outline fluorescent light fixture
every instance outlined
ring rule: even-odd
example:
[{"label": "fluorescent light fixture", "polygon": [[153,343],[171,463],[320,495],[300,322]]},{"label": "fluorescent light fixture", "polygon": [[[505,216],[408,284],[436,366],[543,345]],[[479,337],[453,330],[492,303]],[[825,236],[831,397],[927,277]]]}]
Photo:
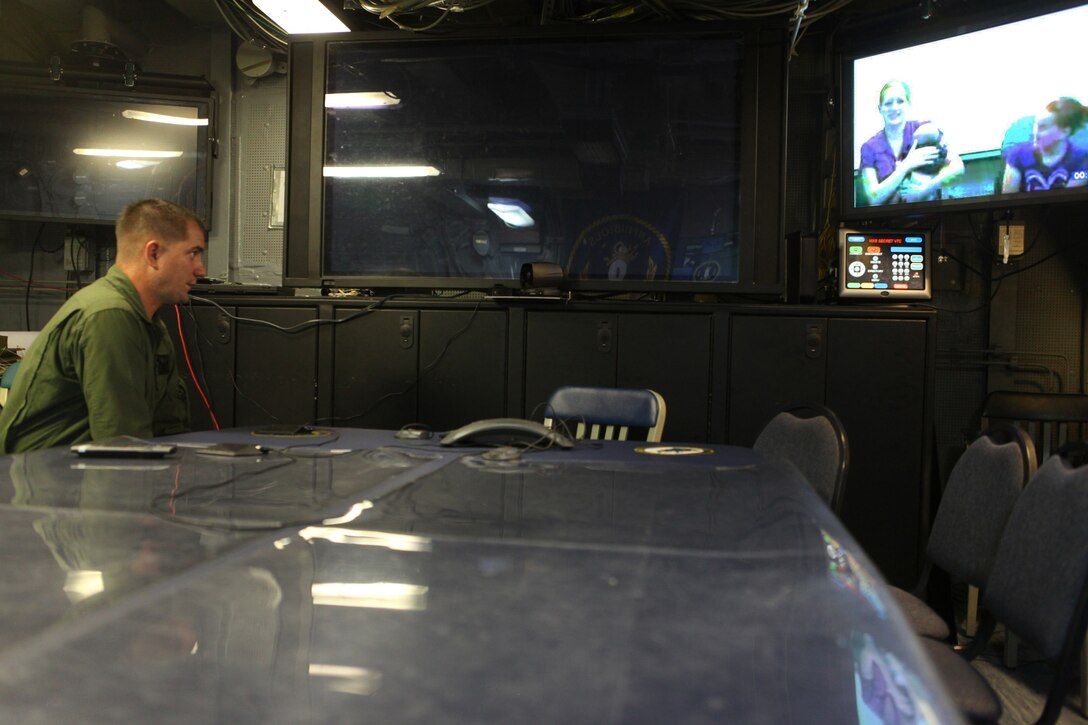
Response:
[{"label": "fluorescent light fixture", "polygon": [[439,175],[440,171],[432,166],[414,165],[384,165],[382,166],[324,166],[323,173],[324,177],[343,178],[409,178],[433,176]]},{"label": "fluorescent light fixture", "polygon": [[527,207],[524,203],[514,199],[491,197],[487,204],[488,208],[509,227],[518,228],[530,228],[535,226],[535,221],[528,212]]},{"label": "fluorescent light fixture", "polygon": [[332,33],[351,31],[329,9],[318,0],[254,0],[254,5],[273,21],[289,34]]},{"label": "fluorescent light fixture", "polygon": [[126,159],[116,162],[114,165],[119,168],[131,170],[137,170],[152,167],[158,165],[161,161],[153,160]]},{"label": "fluorescent light fixture", "polygon": [[321,522],[327,525],[335,525],[349,523],[353,521],[357,518],[365,511],[373,507],[373,503],[367,499],[352,505],[346,513],[340,516],[328,518]]},{"label": "fluorescent light fixture", "polygon": [[398,105],[402,102],[400,98],[387,91],[374,91],[370,92],[338,93],[330,93],[325,95],[325,107],[333,109],[363,109],[384,108]]},{"label": "fluorescent light fixture", "polygon": [[167,124],[189,126],[208,126],[208,119],[204,118],[189,118],[142,111],[131,109],[126,109],[122,111],[122,117],[134,120]]},{"label": "fluorescent light fixture", "polygon": [[93,570],[71,570],[67,572],[63,590],[71,602],[75,603],[81,601],[104,591],[103,575],[101,571]]},{"label": "fluorescent light fixture", "polygon": [[427,586],[393,582],[348,583],[343,582],[312,583],[311,590],[312,598],[315,605],[335,606],[400,610],[422,610],[426,608]]},{"label": "fluorescent light fixture", "polygon": [[374,694],[380,688],[382,680],[382,673],[376,670],[353,666],[316,663],[311,663],[309,667],[309,676],[316,678],[324,678],[327,688],[333,691],[364,696]]},{"label": "fluorescent light fixture", "polygon": [[183,151],[144,150],[122,149],[76,148],[72,152],[77,155],[131,159],[152,159],[173,158],[182,157]]},{"label": "fluorescent light fixture", "polygon": [[332,543],[380,547],[392,550],[414,552],[429,552],[432,548],[431,539],[412,535],[398,534],[367,530],[360,530],[345,528],[309,526],[299,531],[299,536],[308,542],[317,539],[328,541]]}]

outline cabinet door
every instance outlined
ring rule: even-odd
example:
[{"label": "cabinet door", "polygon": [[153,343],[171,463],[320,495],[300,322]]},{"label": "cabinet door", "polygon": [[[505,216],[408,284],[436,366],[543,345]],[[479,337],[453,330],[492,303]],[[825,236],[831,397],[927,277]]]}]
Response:
[{"label": "cabinet door", "polygon": [[907,586],[914,584],[922,542],[922,495],[925,478],[926,433],[929,429],[924,418],[926,396],[927,322],[923,320],[834,319],[829,322],[829,370],[826,403],[839,415],[848,436],[851,457],[842,520],[892,584]]},{"label": "cabinet door", "polygon": [[504,416],[507,369],[506,360],[506,316],[504,312],[478,311],[427,310],[420,313],[420,400],[419,420],[437,430],[447,430],[478,419]]},{"label": "cabinet door", "polygon": [[359,315],[359,310],[339,309],[336,313],[337,319],[351,318],[335,326],[334,334],[333,401],[333,424],[346,426],[395,429],[417,421],[418,380],[417,376],[419,312],[412,310],[376,310]]},{"label": "cabinet door", "polygon": [[554,390],[563,385],[614,386],[616,381],[616,355],[617,319],[615,314],[530,312],[527,316],[525,395],[525,417],[541,420],[544,416],[544,405]]},{"label": "cabinet door", "polygon": [[662,440],[677,442],[706,442],[708,434],[711,335],[709,315],[647,314],[620,314],[619,319],[617,387],[654,389],[666,400],[666,422]]},{"label": "cabinet door", "polygon": [[[173,304],[159,313],[171,334],[180,372],[188,387],[192,430],[207,430],[215,428],[209,406],[221,428],[235,425],[234,387],[232,381],[235,375],[235,323],[228,314],[238,314],[232,306],[225,312],[210,306],[189,306],[180,308],[181,328],[184,333],[184,345],[178,334],[178,317]],[[194,384],[193,373],[199,382],[200,391]],[[206,406],[200,390],[207,399]]]},{"label": "cabinet door", "polygon": [[[243,322],[236,324],[237,368],[236,425],[279,424],[298,424],[313,421],[316,416],[317,376],[317,325],[304,327],[291,333],[265,325]],[[242,317],[260,320],[285,328],[317,318],[317,310],[313,308],[267,308],[244,308]]]},{"label": "cabinet door", "polygon": [[731,323],[728,442],[750,447],[768,421],[781,410],[805,403],[819,403],[824,400],[827,363],[826,338],[827,321],[821,318],[733,315]]}]

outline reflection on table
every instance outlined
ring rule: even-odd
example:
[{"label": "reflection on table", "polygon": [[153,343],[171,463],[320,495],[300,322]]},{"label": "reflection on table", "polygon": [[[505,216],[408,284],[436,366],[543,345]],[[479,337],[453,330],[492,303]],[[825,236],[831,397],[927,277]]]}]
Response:
[{"label": "reflection on table", "polygon": [[867,558],[791,465],[763,460],[751,450],[723,446],[684,456],[649,455],[630,442],[528,454],[508,460],[394,438],[390,432],[341,430],[328,442],[271,441],[269,453],[246,459],[213,459],[195,447],[216,440],[251,440],[249,430],[183,435],[178,453],[159,461],[101,461],[92,469],[63,449],[7,457],[10,473],[0,476],[6,593],[0,629],[0,718],[12,722],[113,721],[272,723],[323,722],[959,722]]}]

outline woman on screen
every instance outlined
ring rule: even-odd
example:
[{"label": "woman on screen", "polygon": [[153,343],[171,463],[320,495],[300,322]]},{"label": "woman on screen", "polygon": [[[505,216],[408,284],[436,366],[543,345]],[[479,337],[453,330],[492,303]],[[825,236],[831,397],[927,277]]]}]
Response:
[{"label": "woman on screen", "polygon": [[923,201],[937,198],[945,184],[963,173],[964,165],[958,155],[950,151],[942,131],[934,124],[928,121],[908,118],[911,105],[910,87],[902,81],[890,80],[880,90],[878,108],[885,126],[862,145],[859,170],[864,198],[858,201],[871,205]]},{"label": "woman on screen", "polygon": [[1073,98],[1063,97],[1048,104],[1045,111],[1035,117],[1033,139],[1012,146],[1006,154],[1006,163],[1002,186],[1002,193],[1068,188],[1088,185],[1088,149],[1076,143],[1072,136],[1088,122],[1088,109]]}]

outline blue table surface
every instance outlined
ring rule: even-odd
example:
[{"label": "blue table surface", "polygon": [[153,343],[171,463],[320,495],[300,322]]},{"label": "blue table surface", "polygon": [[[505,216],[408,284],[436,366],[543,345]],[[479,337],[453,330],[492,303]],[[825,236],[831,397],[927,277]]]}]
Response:
[{"label": "blue table surface", "polygon": [[[159,460],[81,459],[63,448],[0,458],[0,562],[4,584],[0,607],[0,720],[10,722],[340,723],[344,722],[739,723],[961,722],[871,562],[793,467],[737,447],[606,443],[506,457],[501,452],[395,439],[392,432],[336,428],[300,436],[258,436],[248,429],[176,435],[177,452]],[[260,456],[229,458],[200,451],[211,442],[256,442],[270,450]]]}]

